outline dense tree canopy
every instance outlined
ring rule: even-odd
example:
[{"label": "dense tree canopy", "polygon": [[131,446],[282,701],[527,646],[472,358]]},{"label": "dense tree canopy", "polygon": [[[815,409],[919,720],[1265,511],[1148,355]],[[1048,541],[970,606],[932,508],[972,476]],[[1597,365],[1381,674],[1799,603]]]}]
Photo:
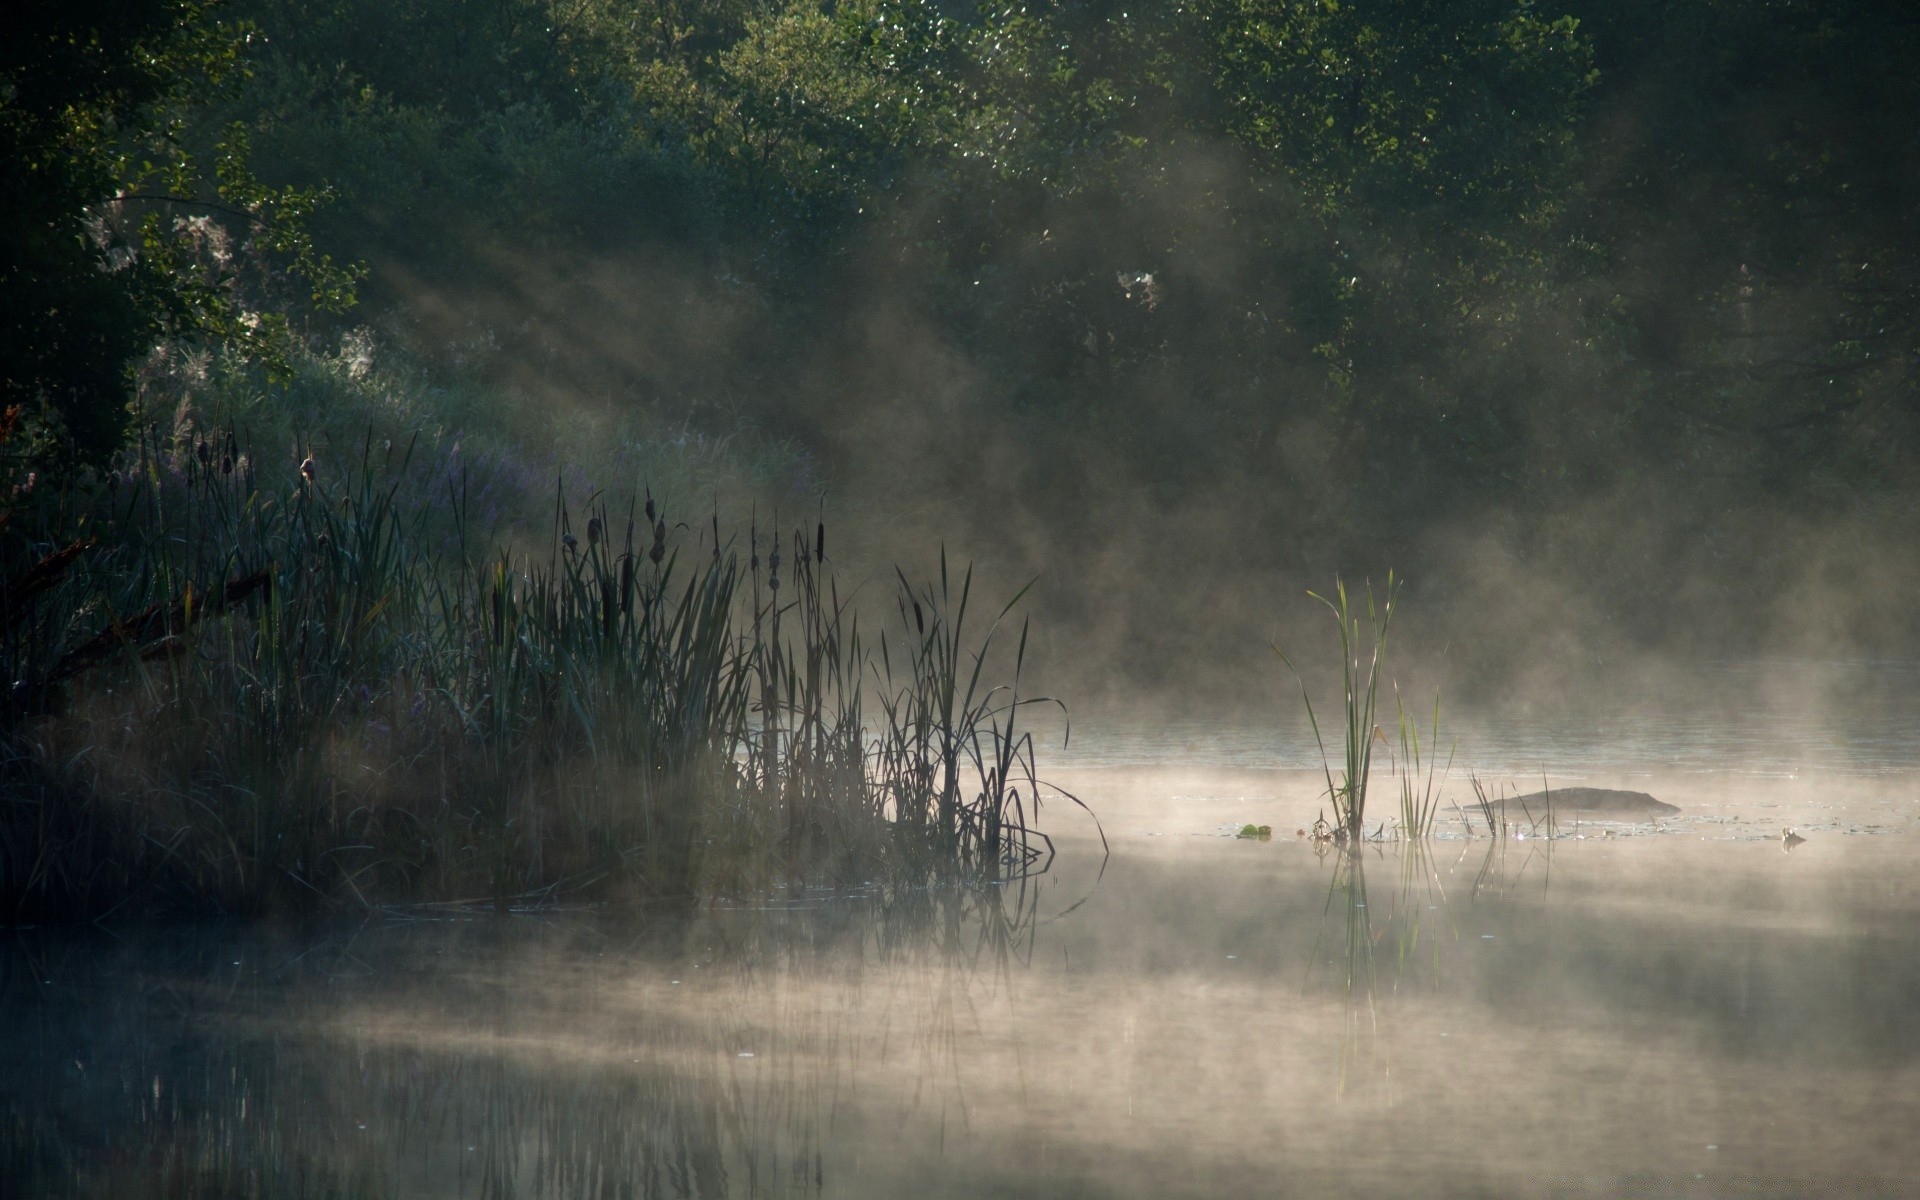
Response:
[{"label": "dense tree canopy", "polygon": [[247,31],[220,23],[210,0],[77,0],[71,3],[27,3],[10,13],[0,63],[0,293],[0,403],[53,419],[68,448],[95,458],[115,446],[125,420],[132,363],[163,337],[230,339],[271,355],[285,315],[249,306],[239,287],[242,272],[260,262],[255,249],[287,257],[314,282],[307,301],[335,309],[348,300],[351,276],[314,251],[301,226],[316,197],[302,188],[268,189],[248,173],[244,128],[222,130],[202,154],[191,152],[197,108],[240,68]]},{"label": "dense tree canopy", "polygon": [[[245,285],[191,253],[199,215],[244,240],[326,184],[339,200],[311,216],[317,246],[371,266],[361,316],[427,359],[481,370],[535,398],[566,396],[689,420],[721,410],[796,438],[880,497],[909,481],[994,521],[1009,495],[1047,519],[1028,552],[1055,560],[1101,542],[1101,498],[1141,496],[1137,537],[1175,562],[1197,544],[1178,524],[1217,511],[1262,534],[1247,569],[1394,560],[1417,569],[1439,530],[1488,527],[1526,569],[1582,575],[1652,631],[1670,616],[1649,602],[1685,547],[1765,556],[1772,512],[1844,511],[1909,521],[1919,472],[1914,362],[1920,330],[1918,17],[1885,0],[1394,0],[1028,0],[236,0],[224,26],[200,3],[37,5],[26,36],[9,39],[4,129],[14,210],[5,263],[10,394],[54,397],[90,445],[110,437],[112,407],[59,398],[114,395],[122,364],[162,333],[245,332]],[[170,155],[246,148],[264,186],[189,178]],[[1661,529],[1603,544],[1585,518],[1604,508],[1663,513]],[[147,191],[209,200],[245,216],[119,199]],[[296,238],[277,248],[326,280],[317,251]],[[1722,580],[1699,602],[1727,604],[1742,586]]]}]

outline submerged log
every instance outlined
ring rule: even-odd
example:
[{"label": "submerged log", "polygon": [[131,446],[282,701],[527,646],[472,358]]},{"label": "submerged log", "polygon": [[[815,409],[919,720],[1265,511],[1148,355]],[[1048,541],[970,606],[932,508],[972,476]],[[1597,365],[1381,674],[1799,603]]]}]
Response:
[{"label": "submerged log", "polygon": [[1522,815],[1530,821],[1545,820],[1550,807],[1556,819],[1566,818],[1650,820],[1678,815],[1681,811],[1677,806],[1662,802],[1644,792],[1588,787],[1569,787],[1494,800],[1493,805],[1504,809],[1509,818]]}]

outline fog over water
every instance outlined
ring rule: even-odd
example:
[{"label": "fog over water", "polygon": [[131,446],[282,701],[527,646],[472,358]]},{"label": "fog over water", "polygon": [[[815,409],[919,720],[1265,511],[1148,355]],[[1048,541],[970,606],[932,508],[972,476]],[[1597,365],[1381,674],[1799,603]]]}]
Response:
[{"label": "fog over water", "polygon": [[[3,344],[46,368],[0,397],[66,414],[0,454],[0,534],[46,521],[6,562],[59,612],[0,606],[15,661],[1,762],[0,884],[48,905],[0,931],[0,1200],[29,1197],[1415,1197],[1920,1196],[1920,123],[1920,6],[1875,0],[1043,3],[719,0],[239,0],[147,9],[191,51],[169,83],[143,42],[126,59],[159,100],[63,99],[71,53],[121,35],[45,6],[31,52],[0,51],[0,136],[31,101],[52,113],[5,188],[53,180],[65,274],[0,259]],[[1394,605],[1383,662],[1366,819],[1324,835],[1341,775],[1341,638],[1322,598],[1345,585],[1358,609]],[[100,331],[70,319],[101,281],[140,292],[148,328],[95,380]],[[99,427],[93,513],[35,479],[83,418]],[[1624,809],[1499,810],[1484,801],[1580,788],[1632,793]],[[118,129],[221,165],[133,172]],[[377,579],[387,534],[417,520],[418,572]],[[185,501],[205,494],[259,535],[242,556]],[[1404,838],[1401,789],[1436,789],[1429,837]],[[310,268],[337,260],[359,299],[323,305]],[[236,347],[281,324],[292,332],[271,370]],[[964,722],[948,685],[985,660]],[[273,204],[299,209],[297,239],[269,237]]]},{"label": "fog over water", "polygon": [[[1689,670],[1671,669],[1656,684],[1630,678],[1580,694],[1455,710],[1440,696],[1438,758],[1463,783],[1470,774],[1527,782],[1542,777],[1574,784],[1591,776],[1661,773],[1798,778],[1889,776],[1909,772],[1920,750],[1920,664],[1899,660],[1840,661],[1753,660],[1702,662]],[[1066,767],[1112,767],[1182,762],[1208,766],[1258,769],[1318,766],[1322,754],[1296,688],[1280,676],[1266,702],[1229,710],[1199,702],[1076,709],[1070,737],[1048,750],[1047,759]],[[1338,685],[1327,679],[1316,697],[1328,754],[1338,762]],[[1434,695],[1403,697],[1408,716],[1424,742],[1431,741]],[[1070,728],[1043,716],[1042,725],[1057,739]],[[1399,718],[1391,708],[1381,719],[1390,728]]]},{"label": "fog over water", "polygon": [[[1659,823],[1586,821],[1470,839],[1450,812],[1431,844],[1364,843],[1354,855],[1292,836],[1325,802],[1299,729],[1085,716],[1045,773],[1093,806],[1101,827],[1059,798],[1045,810],[1058,854],[1045,874],[1004,886],[803,894],[682,915],[550,910],[502,921],[452,908],[395,909],[350,927],[130,929],[79,938],[17,934],[5,949],[0,1109],[8,1174],[42,1195],[126,1195],[163,1185],[227,1189],[243,1180],[415,1195],[1334,1195],[1697,1196],[1906,1195],[1920,1185],[1920,1044],[1910,1015],[1920,1006],[1920,743],[1900,703],[1847,719],[1547,722],[1498,742],[1470,725],[1454,767],[1512,774],[1645,789],[1683,809]],[[1271,824],[1272,842],[1232,837],[1243,824]],[[1715,679],[1750,679],[1755,665],[1720,664]],[[1382,775],[1374,804],[1390,813],[1393,777]],[[1910,664],[1874,668],[1909,683]]]}]

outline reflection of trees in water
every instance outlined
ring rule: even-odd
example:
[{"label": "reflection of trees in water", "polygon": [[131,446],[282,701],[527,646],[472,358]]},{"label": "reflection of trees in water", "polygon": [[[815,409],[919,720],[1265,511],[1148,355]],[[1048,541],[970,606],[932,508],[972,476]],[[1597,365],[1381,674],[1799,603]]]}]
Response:
[{"label": "reflection of trees in water", "polygon": [[[893,1061],[920,1075],[900,1120],[964,1108],[960,1070],[981,1005],[1031,953],[1041,891],[1032,880],[1004,886],[903,889],[861,902],[766,910],[722,909],[625,931],[609,926],[513,928],[492,924],[383,928],[302,945],[266,944],[252,935],[165,947],[64,947],[52,964],[19,947],[0,956],[8,1034],[0,1045],[0,1176],[31,1195],[385,1194],[693,1196],[816,1193],[827,1185],[826,1132],[860,1087],[867,1021],[882,1020]],[[635,981],[676,974],[701,991],[672,986],[670,1006]],[[266,980],[235,963],[283,962]]]}]

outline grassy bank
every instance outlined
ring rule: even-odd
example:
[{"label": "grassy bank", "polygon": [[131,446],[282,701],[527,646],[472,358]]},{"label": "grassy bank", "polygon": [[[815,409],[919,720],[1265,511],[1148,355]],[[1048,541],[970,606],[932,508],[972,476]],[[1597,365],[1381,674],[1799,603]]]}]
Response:
[{"label": "grassy bank", "polygon": [[[9,681],[0,746],[0,916],[16,921],[116,913],[153,904],[244,912],[403,900],[485,900],[503,908],[556,896],[762,894],[777,885],[857,886],[895,872],[999,876],[1026,870],[1045,849],[1035,829],[1033,741],[1021,732],[1023,629],[1014,642],[972,594],[970,574],[941,563],[929,583],[896,572],[886,625],[863,625],[832,574],[828,530],[819,516],[730,530],[719,511],[672,510],[639,479],[617,494],[557,472],[546,480],[545,528],[536,531],[504,489],[498,461],[473,463],[443,429],[405,440],[371,425],[350,457],[336,429],[325,453],[298,439],[276,454],[185,404],[169,429],[152,421],[112,472],[11,492],[3,529],[6,585],[0,630]],[[296,387],[352,389],[358,377],[335,362]],[[987,663],[1003,664],[1011,682],[990,684]]]}]

